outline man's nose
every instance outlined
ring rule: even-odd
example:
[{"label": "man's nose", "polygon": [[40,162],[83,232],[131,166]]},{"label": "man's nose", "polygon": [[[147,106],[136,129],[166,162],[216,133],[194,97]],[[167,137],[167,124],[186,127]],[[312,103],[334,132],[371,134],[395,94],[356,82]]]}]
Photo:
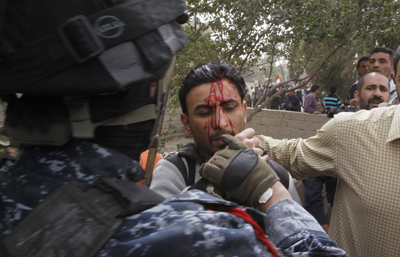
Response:
[{"label": "man's nose", "polygon": [[376,89],[374,93],[374,95],[380,98],[382,97],[383,93],[380,89]]},{"label": "man's nose", "polygon": [[223,129],[227,127],[229,123],[228,118],[223,111],[222,108],[217,108],[215,112],[214,118],[212,124],[213,128],[216,129]]}]

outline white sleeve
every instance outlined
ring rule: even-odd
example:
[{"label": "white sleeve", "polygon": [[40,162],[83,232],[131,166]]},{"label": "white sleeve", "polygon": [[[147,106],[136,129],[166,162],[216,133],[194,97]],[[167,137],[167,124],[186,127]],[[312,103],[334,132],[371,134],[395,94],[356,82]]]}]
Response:
[{"label": "white sleeve", "polygon": [[154,191],[164,197],[169,198],[179,193],[186,188],[186,184],[180,172],[176,166],[168,160],[163,159],[158,162],[156,167],[153,173],[152,180],[150,185],[150,189]]}]

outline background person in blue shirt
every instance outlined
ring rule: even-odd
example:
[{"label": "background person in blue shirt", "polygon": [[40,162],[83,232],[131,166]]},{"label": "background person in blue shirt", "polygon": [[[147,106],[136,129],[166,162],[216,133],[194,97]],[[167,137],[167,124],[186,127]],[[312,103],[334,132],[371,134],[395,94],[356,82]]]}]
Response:
[{"label": "background person in blue shirt", "polygon": [[330,92],[329,96],[324,98],[324,102],[326,110],[327,113],[331,107],[336,108],[340,108],[341,106],[341,102],[340,98],[336,95],[336,87],[332,86],[331,88],[330,86]]}]

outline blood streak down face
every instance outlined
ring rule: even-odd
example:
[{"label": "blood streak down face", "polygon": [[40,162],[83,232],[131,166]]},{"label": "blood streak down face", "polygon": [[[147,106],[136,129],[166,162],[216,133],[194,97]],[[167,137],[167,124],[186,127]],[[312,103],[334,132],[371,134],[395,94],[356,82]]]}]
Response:
[{"label": "blood streak down face", "polygon": [[[225,103],[229,100],[238,98],[237,90],[235,91],[225,90],[227,92],[224,92],[224,87],[222,81],[218,81],[211,84],[210,92],[209,96],[204,99],[204,101],[208,106],[212,106],[213,110],[212,114],[211,119],[207,120],[204,125],[204,129],[207,129],[208,137],[216,135],[210,135],[210,128],[221,128],[225,133],[223,134],[228,134],[235,135],[235,130],[233,126],[232,121],[228,115],[224,111],[223,107],[225,107],[220,103]],[[238,107],[239,103],[235,101],[230,105],[233,107]],[[211,147],[213,145],[212,139],[210,140]]]},{"label": "blood streak down face", "polygon": [[220,139],[222,134],[228,134],[235,135],[243,130],[247,111],[247,107],[244,103],[239,94],[235,85],[231,83],[227,78],[216,82],[203,84],[195,87],[190,91],[186,97],[186,101],[188,109],[188,115],[182,114],[181,120],[186,130],[189,134],[193,134],[194,138],[194,142],[200,152],[205,158],[209,158],[217,151],[225,147],[225,145]]}]

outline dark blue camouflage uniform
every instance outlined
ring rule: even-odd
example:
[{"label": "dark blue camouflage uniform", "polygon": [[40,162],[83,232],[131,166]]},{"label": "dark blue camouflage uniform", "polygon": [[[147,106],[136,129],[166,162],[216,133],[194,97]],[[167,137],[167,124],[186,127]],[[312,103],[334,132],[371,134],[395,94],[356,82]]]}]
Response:
[{"label": "dark blue camouflage uniform", "polygon": [[[255,237],[253,227],[238,216],[222,211],[215,211],[213,207],[222,205],[238,207],[237,204],[219,199],[197,190],[193,190],[173,197],[156,206],[138,214],[126,218],[119,232],[112,237],[97,255],[103,257],[134,256],[270,256],[265,245]],[[15,162],[8,162],[0,169],[0,241],[4,238],[24,217],[53,191],[65,183],[75,181],[92,184],[101,176],[137,181],[143,178],[143,171],[137,162],[118,152],[95,144],[83,141],[73,141],[63,147],[23,147]],[[271,241],[287,256],[346,256],[344,251],[338,248],[334,242],[329,239],[315,220],[303,208],[293,201],[287,199],[277,202],[264,214],[250,208],[245,210],[253,216],[264,221],[265,231]]]}]

